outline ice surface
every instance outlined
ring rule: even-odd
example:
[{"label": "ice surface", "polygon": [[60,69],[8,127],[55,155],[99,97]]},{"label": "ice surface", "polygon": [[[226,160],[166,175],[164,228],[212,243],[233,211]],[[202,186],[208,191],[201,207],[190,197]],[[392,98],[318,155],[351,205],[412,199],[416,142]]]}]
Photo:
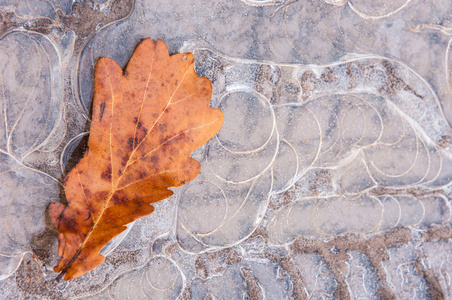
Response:
[{"label": "ice surface", "polygon": [[[450,273],[452,149],[451,63],[452,31],[450,1],[286,0],[199,1],[195,0],[0,1],[0,116],[0,293],[7,298],[168,299],[366,299],[435,299],[452,297]],[[211,106],[222,109],[226,118],[220,133],[191,155],[203,164],[198,178],[175,191],[175,196],[156,205],[156,213],[137,221],[102,250],[107,257],[105,264],[74,281],[55,283],[52,268],[56,261],[56,234],[46,212],[48,203],[60,199],[62,177],[80,159],[89,132],[94,66],[98,58],[107,55],[124,67],[139,40],[148,37],[164,39],[171,53],[193,51],[198,75],[208,77],[213,85]]]},{"label": "ice surface", "polygon": [[30,167],[29,156],[36,151],[50,151],[56,148],[65,134],[65,124],[63,120],[62,73],[57,54],[51,42],[45,37],[37,34],[16,32],[8,35],[0,41],[1,84],[0,90],[2,124],[0,128],[0,198],[0,220],[2,228],[0,235],[0,278],[4,279],[12,274],[21,263],[23,255],[40,246],[38,239],[46,230],[45,215],[47,204],[60,198],[58,180],[40,170]]}]

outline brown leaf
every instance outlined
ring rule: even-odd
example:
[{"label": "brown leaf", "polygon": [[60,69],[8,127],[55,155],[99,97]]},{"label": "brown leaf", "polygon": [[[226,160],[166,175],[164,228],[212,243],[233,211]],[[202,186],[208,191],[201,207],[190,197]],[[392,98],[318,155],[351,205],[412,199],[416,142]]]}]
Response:
[{"label": "brown leaf", "polygon": [[95,68],[95,87],[91,131],[85,155],[73,170],[66,176],[64,183],[68,206],[57,203],[50,204],[49,214],[59,233],[59,260],[54,272],[61,272],[57,279],[64,275],[66,280],[78,277],[101,264],[106,258],[98,253],[110,240],[126,229],[125,225],[153,212],[154,208],[151,203],[165,199],[174,193],[168,187],[178,187],[195,178],[200,171],[200,163],[189,157],[190,153],[205,143],[220,130],[223,120],[222,112],[209,106],[212,90],[210,80],[196,76],[194,69],[194,59],[191,53],[169,56],[165,43],[159,39],[155,44],[151,39],[146,39],[137,47],[124,72],[114,60],[104,57],[99,59]]}]

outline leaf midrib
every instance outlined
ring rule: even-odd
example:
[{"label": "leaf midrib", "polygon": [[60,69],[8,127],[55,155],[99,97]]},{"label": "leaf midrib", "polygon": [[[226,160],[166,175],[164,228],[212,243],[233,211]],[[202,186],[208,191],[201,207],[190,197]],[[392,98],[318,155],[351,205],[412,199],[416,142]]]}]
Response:
[{"label": "leaf midrib", "polygon": [[[124,169],[124,170],[118,178],[116,182],[117,183],[113,183],[113,173],[112,174],[112,189],[109,194],[96,220],[92,226],[90,230],[85,237],[82,243],[79,247],[76,253],[70,261],[63,270],[61,274],[65,274],[75,261],[83,250],[90,239],[91,236],[95,229],[98,225],[104,213],[107,209],[109,203],[113,196],[117,190],[117,186],[120,181],[125,174],[132,158],[136,151],[141,145],[155,126],[165,112],[168,108],[170,104],[173,97],[181,85],[185,78],[185,77],[193,63],[187,67],[183,76],[176,88],[170,97],[166,106],[162,111],[158,118],[154,122],[154,123],[140,143],[134,148]],[[112,138],[113,117],[114,113],[114,99],[113,86],[110,79],[109,74],[109,70],[105,63],[105,60],[102,60],[107,73],[107,77],[109,81],[112,100],[112,109],[110,125],[110,165],[112,172],[113,172]],[[150,71],[149,78],[150,78],[152,71],[152,67]]]}]

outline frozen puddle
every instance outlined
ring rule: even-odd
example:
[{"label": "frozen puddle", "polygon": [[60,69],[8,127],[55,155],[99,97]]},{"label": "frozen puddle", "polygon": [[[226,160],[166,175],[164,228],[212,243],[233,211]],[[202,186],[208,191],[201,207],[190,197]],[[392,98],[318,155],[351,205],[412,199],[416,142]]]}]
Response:
[{"label": "frozen puddle", "polygon": [[[450,253],[451,226],[452,132],[449,124],[452,119],[450,55],[452,28],[449,18],[452,9],[448,0],[425,3],[412,0],[389,1],[273,0],[214,1],[184,0],[175,2],[136,0],[72,1],[0,1],[2,24],[0,31],[0,187],[0,288],[5,298],[100,299],[340,299],[432,299],[452,297]],[[222,109],[226,118],[220,133],[191,155],[203,164],[199,177],[177,190],[172,198],[157,203],[155,213],[137,221],[101,251],[108,258],[103,265],[73,281],[56,283],[52,268],[56,263],[56,232],[46,214],[48,204],[61,198],[63,176],[81,157],[89,132],[94,66],[99,57],[108,55],[124,67],[140,38],[163,38],[171,53],[193,51],[197,74],[209,78],[213,85],[211,106]]]}]

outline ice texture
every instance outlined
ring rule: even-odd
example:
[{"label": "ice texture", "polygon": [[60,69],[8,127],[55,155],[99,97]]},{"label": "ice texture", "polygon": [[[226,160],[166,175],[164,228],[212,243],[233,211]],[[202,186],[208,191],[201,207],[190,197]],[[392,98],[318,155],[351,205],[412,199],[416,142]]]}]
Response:
[{"label": "ice texture", "polygon": [[[452,7],[449,0],[428,1],[414,0],[258,0],[214,1],[186,0],[0,1],[0,116],[0,294],[6,298],[99,299],[392,299],[451,299],[451,242],[452,121],[451,88]],[[124,67],[138,42],[147,37],[164,39],[171,53],[194,52],[196,72],[212,81],[213,92],[211,106],[222,110],[226,119],[221,131],[192,155],[203,167],[198,178],[176,190],[174,197],[156,204],[156,212],[129,225],[127,230],[102,249],[107,261],[91,272],[69,282],[55,282],[56,233],[46,213],[48,203],[61,200],[63,177],[82,155],[89,132],[94,67],[99,57],[108,56]]]}]

